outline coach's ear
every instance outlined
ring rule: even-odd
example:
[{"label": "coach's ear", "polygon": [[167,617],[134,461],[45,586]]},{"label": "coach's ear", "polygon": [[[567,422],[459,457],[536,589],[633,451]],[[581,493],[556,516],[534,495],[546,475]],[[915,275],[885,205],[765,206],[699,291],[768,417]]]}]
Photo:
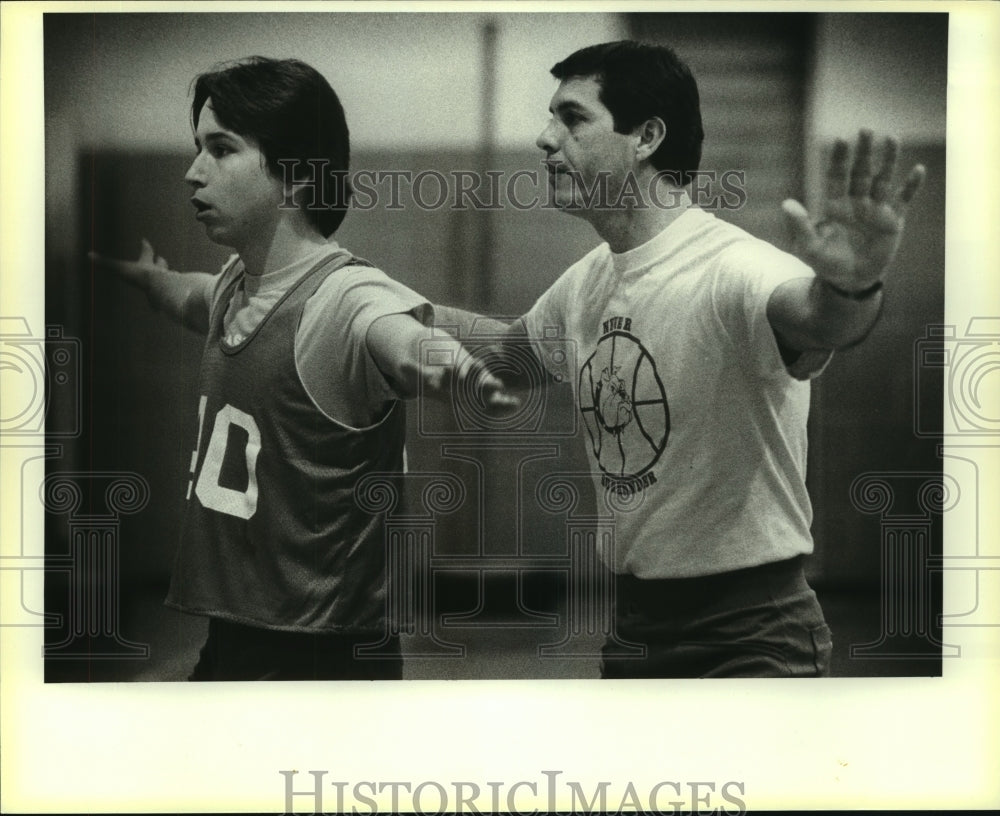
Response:
[{"label": "coach's ear", "polygon": [[660,117],[652,117],[638,126],[633,133],[638,138],[636,149],[636,159],[640,161],[648,160],[656,151],[662,143],[666,135],[666,125]]}]

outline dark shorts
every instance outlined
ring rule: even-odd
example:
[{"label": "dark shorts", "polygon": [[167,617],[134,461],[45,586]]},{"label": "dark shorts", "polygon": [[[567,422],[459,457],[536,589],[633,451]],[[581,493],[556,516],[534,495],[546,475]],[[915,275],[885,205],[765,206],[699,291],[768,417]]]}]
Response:
[{"label": "dark shorts", "polygon": [[[801,557],[776,563],[717,575],[686,579],[647,580],[625,575],[615,576],[615,637],[609,637],[602,650],[602,678],[785,677],[828,676],[833,642],[815,594],[805,580]],[[628,656],[627,643],[645,647],[645,657]]]},{"label": "dark shorts", "polygon": [[353,636],[276,631],[247,626],[210,617],[208,636],[189,681],[302,680],[385,680],[402,678],[402,662],[398,638],[380,647],[379,658],[355,657],[355,646],[379,641],[378,635]]}]

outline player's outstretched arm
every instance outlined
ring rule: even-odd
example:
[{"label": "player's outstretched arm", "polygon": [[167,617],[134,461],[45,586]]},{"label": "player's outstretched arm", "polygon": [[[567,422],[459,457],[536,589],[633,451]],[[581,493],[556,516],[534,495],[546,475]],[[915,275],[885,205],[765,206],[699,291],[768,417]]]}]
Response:
[{"label": "player's outstretched arm", "polygon": [[874,167],[872,132],[863,129],[859,135],[851,164],[848,144],[842,140],[836,141],[826,176],[826,191],[818,222],[814,223],[801,203],[787,199],[782,206],[794,235],[797,254],[816,272],[816,280],[793,280],[779,287],[768,302],[768,316],[773,328],[786,344],[798,350],[846,348],[863,340],[876,322],[881,311],[883,282],[901,241],[907,208],[926,177],[923,165],[915,165],[900,185],[894,181],[899,145],[893,138],[886,139],[877,172]]},{"label": "player's outstretched arm", "polygon": [[434,304],[434,327],[450,333],[455,333],[464,341],[487,350],[492,367],[492,373],[500,378],[509,390],[522,390],[551,386],[555,381],[539,359],[539,370],[543,373],[540,378],[524,364],[525,345],[532,347],[526,317],[514,318],[489,317],[455,307]]},{"label": "player's outstretched arm", "polygon": [[165,259],[156,255],[150,243],[143,237],[139,259],[131,261],[110,258],[91,251],[88,256],[95,268],[115,274],[130,284],[145,292],[152,307],[163,312],[176,321],[201,333],[208,333],[210,300],[215,278],[207,273],[195,272],[181,273],[170,269]]},{"label": "player's outstretched arm", "polygon": [[471,355],[456,339],[445,333],[423,325],[410,314],[391,314],[376,319],[368,329],[366,340],[369,352],[383,374],[402,398],[412,398],[423,395],[439,399],[449,399],[454,391],[460,391],[468,398],[476,400],[484,409],[499,412],[516,408],[520,402],[482,360]]},{"label": "player's outstretched arm", "polygon": [[490,317],[456,307],[439,304],[434,304],[434,323],[436,328],[442,328],[450,332],[457,331],[460,337],[482,337],[499,338],[506,334],[510,327],[510,320]]}]

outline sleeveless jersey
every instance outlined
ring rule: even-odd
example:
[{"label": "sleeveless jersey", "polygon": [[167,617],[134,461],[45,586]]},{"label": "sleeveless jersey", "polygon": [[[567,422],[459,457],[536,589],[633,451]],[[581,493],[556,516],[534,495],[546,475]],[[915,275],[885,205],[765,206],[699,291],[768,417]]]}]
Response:
[{"label": "sleeveless jersey", "polygon": [[263,628],[307,632],[382,633],[384,624],[385,560],[382,520],[363,511],[355,502],[354,487],[363,476],[372,472],[401,473],[406,422],[403,405],[397,400],[378,424],[355,430],[330,419],[315,406],[297,374],[294,356],[295,335],[306,302],[328,276],[345,265],[359,263],[346,254],[321,261],[282,296],[256,329],[235,347],[223,344],[223,315],[241,276],[235,276],[213,307],[200,376],[199,429],[181,541],[166,604],[181,611],[221,618]]}]

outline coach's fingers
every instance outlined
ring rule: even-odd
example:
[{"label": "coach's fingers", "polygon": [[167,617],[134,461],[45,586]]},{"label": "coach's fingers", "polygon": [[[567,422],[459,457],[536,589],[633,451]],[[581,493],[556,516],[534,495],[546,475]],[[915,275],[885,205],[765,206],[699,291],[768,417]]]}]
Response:
[{"label": "coach's fingers", "polygon": [[799,202],[793,199],[786,199],[781,206],[792,234],[793,239],[800,247],[805,248],[811,247],[818,239],[815,228],[805,207]]},{"label": "coach's fingers", "polygon": [[869,196],[870,192],[873,170],[872,156],[873,134],[871,130],[862,129],[859,133],[855,150],[854,162],[850,172],[849,195],[856,198],[864,198]]},{"label": "coach's fingers", "polygon": [[902,208],[909,204],[923,184],[926,177],[926,168],[921,164],[917,164],[912,168],[901,189],[897,197],[897,208]]},{"label": "coach's fingers", "polygon": [[826,194],[828,199],[832,201],[842,198],[846,195],[848,187],[848,171],[849,145],[844,139],[836,139],[832,150],[826,175]]},{"label": "coach's fingers", "polygon": [[898,157],[899,145],[896,139],[890,137],[885,140],[885,145],[883,151],[881,167],[872,180],[870,194],[871,199],[878,203],[885,201],[891,193],[891,187]]}]

